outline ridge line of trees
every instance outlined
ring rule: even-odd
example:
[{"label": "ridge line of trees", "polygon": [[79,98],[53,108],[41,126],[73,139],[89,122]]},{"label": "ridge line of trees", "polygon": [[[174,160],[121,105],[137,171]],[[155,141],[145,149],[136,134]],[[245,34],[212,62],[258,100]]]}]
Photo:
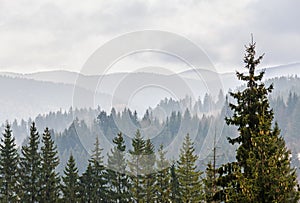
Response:
[{"label": "ridge line of trees", "polygon": [[126,148],[122,133],[118,133],[113,142],[115,145],[107,155],[108,159],[107,167],[104,165],[102,151],[97,137],[94,149],[85,172],[80,176],[76,165],[76,161],[71,153],[66,164],[63,175],[60,176],[55,170],[59,162],[56,146],[52,138],[48,128],[45,129],[41,139],[42,145],[40,145],[40,136],[33,121],[30,130],[29,141],[27,145],[22,146],[21,155],[18,152],[10,125],[7,123],[0,146],[0,202],[96,202],[198,202],[204,200],[204,196],[202,192],[204,186],[201,179],[202,172],[197,169],[197,156],[195,152],[194,144],[188,134],[186,136],[180,152],[179,160],[171,163],[165,157],[166,152],[161,144],[158,150],[158,158],[156,156],[154,147],[150,139],[144,139],[138,129],[132,141],[133,149],[129,150],[130,160],[126,160]]},{"label": "ridge line of trees", "polygon": [[[237,144],[236,161],[225,163],[220,168],[215,167],[215,156],[213,165],[208,163],[204,178],[198,164],[199,158],[196,153],[194,143],[189,134],[186,135],[181,146],[178,160],[170,161],[166,159],[164,147],[160,145],[157,156],[155,146],[150,139],[145,139],[139,130],[135,131],[135,136],[131,140],[132,148],[128,150],[129,160],[126,154],[126,147],[124,137],[120,131],[113,139],[114,146],[108,154],[107,167],[104,163],[99,139],[97,138],[94,145],[94,149],[85,172],[79,176],[76,161],[71,152],[62,175],[56,172],[59,161],[57,148],[48,128],[45,128],[41,138],[34,121],[31,126],[28,143],[24,144],[19,153],[12,133],[11,126],[7,122],[0,144],[0,202],[110,202],[114,203],[127,202],[147,203],[166,202],[190,203],[207,202],[259,202],[263,203],[272,202],[299,202],[299,187],[297,188],[296,169],[291,166],[290,152],[286,146],[277,123],[273,123],[274,113],[270,107],[268,95],[273,89],[272,85],[266,87],[262,80],[264,72],[256,74],[255,69],[264,56],[255,57],[255,48],[256,44],[252,41],[246,48],[246,53],[244,59],[245,67],[249,72],[245,74],[237,72],[238,79],[246,82],[246,88],[229,93],[235,101],[227,105],[232,111],[230,115],[225,118],[227,124],[237,127],[238,135],[234,138],[228,137],[229,143],[233,145]],[[186,112],[183,118],[190,118],[190,114]],[[150,115],[142,119],[147,122]]]}]

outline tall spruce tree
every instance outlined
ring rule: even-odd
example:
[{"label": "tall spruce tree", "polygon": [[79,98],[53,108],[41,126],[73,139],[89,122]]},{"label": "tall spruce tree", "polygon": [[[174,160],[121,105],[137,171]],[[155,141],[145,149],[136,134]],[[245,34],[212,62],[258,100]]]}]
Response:
[{"label": "tall spruce tree", "polygon": [[175,163],[173,163],[170,168],[170,202],[175,203],[181,203],[180,191],[180,187],[178,177],[176,170],[176,168]]},{"label": "tall spruce tree", "polygon": [[122,203],[129,202],[130,200],[130,181],[128,176],[126,173],[126,162],[125,155],[126,147],[124,139],[122,133],[118,133],[117,137],[113,138],[113,142],[115,145],[113,149],[111,149],[111,154],[108,154],[108,162],[107,169],[108,167],[109,193],[109,197],[111,202]]},{"label": "tall spruce tree", "polygon": [[93,179],[90,181],[93,181],[93,191],[94,196],[93,201],[96,202],[103,202],[107,201],[107,184],[108,180],[107,179],[108,177],[106,169],[103,162],[102,150],[103,150],[100,146],[99,140],[97,136],[96,138],[95,147],[91,158],[89,161],[91,164],[93,176]]},{"label": "tall spruce tree", "polygon": [[9,124],[7,123],[3,134],[3,138],[1,138],[0,151],[0,185],[1,183],[0,190],[0,202],[16,202],[18,198],[17,196],[18,178],[18,165],[19,157],[16,146],[15,142],[15,138],[13,137],[11,128]]},{"label": "tall spruce tree", "polygon": [[40,179],[42,177],[41,172],[41,156],[39,150],[39,134],[37,130],[34,121],[30,128],[29,144],[23,146],[21,151],[22,155],[20,162],[20,197],[22,202],[29,202],[33,203],[39,201],[40,201],[41,182]]},{"label": "tall spruce tree", "polygon": [[91,164],[92,163],[89,163],[85,172],[84,172],[80,178],[80,198],[81,202],[90,203],[94,202],[95,197],[95,193],[93,181],[93,170]]},{"label": "tall spruce tree", "polygon": [[154,202],[155,198],[155,171],[155,166],[156,158],[154,149],[154,145],[152,143],[150,139],[146,139],[145,146],[142,154],[143,154],[141,162],[142,168],[141,173],[142,171],[142,190],[143,198],[145,203],[150,203]]},{"label": "tall spruce tree", "polygon": [[240,144],[237,150],[236,158],[237,162],[224,165],[221,169],[221,174],[225,174],[221,180],[222,185],[227,187],[224,191],[226,201],[229,202],[290,202],[297,202],[299,193],[295,190],[296,180],[295,170],[291,168],[289,157],[290,153],[286,148],[284,140],[280,135],[280,131],[277,124],[272,127],[273,117],[273,112],[269,105],[268,94],[272,91],[273,86],[266,87],[262,81],[264,70],[258,74],[254,73],[257,66],[261,61],[264,55],[255,58],[255,43],[253,41],[246,48],[246,53],[244,58],[245,68],[249,70],[247,74],[237,72],[238,79],[246,82],[247,87],[243,90],[229,93],[237,102],[228,104],[233,111],[233,116],[225,119],[228,125],[233,125],[238,126],[239,136],[235,138],[228,138],[231,144]]},{"label": "tall spruce tree", "polygon": [[132,185],[131,190],[132,197],[133,201],[138,203],[142,201],[143,197],[142,190],[142,164],[141,164],[145,146],[145,141],[141,135],[139,130],[137,130],[135,134],[135,136],[132,140],[132,145],[133,149],[128,151],[131,156],[131,158],[128,163],[130,171],[130,176]]},{"label": "tall spruce tree", "polygon": [[52,140],[50,132],[48,128],[47,127],[44,131],[42,139],[43,146],[41,148],[41,176],[42,174],[41,181],[41,198],[40,202],[57,202],[59,197],[60,178],[58,173],[55,170],[59,163],[58,154],[56,147],[53,140]]},{"label": "tall spruce tree", "polygon": [[167,203],[170,202],[170,167],[169,162],[166,158],[166,151],[164,151],[163,145],[160,145],[159,149],[158,150],[158,158],[156,162],[157,168],[156,178],[155,189],[155,202]]},{"label": "tall spruce tree", "polygon": [[75,160],[72,154],[71,154],[68,161],[66,166],[64,170],[64,175],[62,178],[63,182],[62,187],[63,198],[63,202],[70,203],[78,202],[79,201],[80,187],[79,182],[78,169],[77,169]]},{"label": "tall spruce tree", "polygon": [[194,154],[195,150],[193,145],[194,145],[190,138],[189,134],[187,134],[184,140],[184,142],[181,149],[180,148],[180,153],[178,163],[177,161],[178,165],[177,171],[180,191],[180,195],[181,201],[185,203],[194,202],[199,202],[203,200],[203,194],[202,189],[203,191],[201,180],[200,181],[201,172],[197,170],[196,162],[198,158],[198,156]]}]

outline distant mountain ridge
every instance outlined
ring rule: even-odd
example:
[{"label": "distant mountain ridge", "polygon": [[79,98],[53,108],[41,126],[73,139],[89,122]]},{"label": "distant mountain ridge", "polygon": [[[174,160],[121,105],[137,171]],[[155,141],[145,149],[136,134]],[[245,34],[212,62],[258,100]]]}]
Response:
[{"label": "distant mountain ridge", "polygon": [[[223,73],[218,73],[212,70],[202,69],[190,69],[177,74],[163,75],[165,74],[142,72],[132,73],[128,72],[112,73],[105,75],[85,75],[81,73],[63,70],[46,71],[31,73],[24,74],[20,73],[6,72],[0,72],[0,75],[13,77],[18,78],[32,79],[39,81],[44,81],[57,83],[70,84],[74,85],[79,76],[85,82],[79,85],[86,88],[91,90],[91,86],[98,82],[99,79],[107,80],[112,81],[118,81],[125,77],[129,75],[134,75],[138,77],[144,77],[148,75],[152,75],[166,77],[171,77],[178,76],[183,78],[187,80],[195,80],[211,78],[219,77],[222,80],[225,90],[229,88],[233,88],[239,85],[239,83],[236,79],[235,75],[235,71],[231,72]],[[258,71],[262,70],[266,70],[265,79],[268,79],[276,77],[285,76],[300,75],[300,63],[293,63],[289,64],[258,69]]]},{"label": "distant mountain ridge", "polygon": [[[132,109],[138,110],[139,114],[149,107],[154,107],[165,97],[177,99],[183,98],[187,95],[193,95],[194,99],[200,98],[203,99],[205,93],[210,93],[215,99],[220,89],[225,93],[230,89],[234,89],[242,84],[236,79],[235,72],[219,74],[209,70],[197,69],[199,70],[189,70],[176,74],[166,75],[154,73],[141,72],[133,73],[115,73],[102,76],[88,75],[84,75],[79,73],[60,70],[25,74],[6,72],[0,72],[0,90],[2,94],[0,98],[0,121],[4,121],[8,119],[33,117],[41,113],[63,109],[67,109],[71,107],[74,101],[74,90],[81,96],[79,98],[82,106],[91,107],[91,103],[100,106],[108,111],[111,106],[117,106],[122,109],[127,105]],[[296,63],[286,65],[266,68],[266,79],[275,77],[296,75],[300,75],[300,63]]]},{"label": "distant mountain ridge", "polygon": [[[73,92],[74,86],[69,84],[55,83],[51,82],[39,81],[29,79],[5,76],[0,76],[0,91],[2,95],[0,98],[0,122],[2,123],[7,119],[10,121],[15,118],[20,119],[26,119],[29,117],[34,117],[40,114],[47,113],[50,111],[55,111],[61,109],[69,109],[73,104]],[[90,98],[92,96],[96,98],[102,98],[102,106],[109,105],[104,102],[111,100],[110,95],[105,94],[101,93],[95,93],[83,88],[79,87],[77,89],[80,94],[84,97]],[[85,107],[83,101],[81,107]]]}]

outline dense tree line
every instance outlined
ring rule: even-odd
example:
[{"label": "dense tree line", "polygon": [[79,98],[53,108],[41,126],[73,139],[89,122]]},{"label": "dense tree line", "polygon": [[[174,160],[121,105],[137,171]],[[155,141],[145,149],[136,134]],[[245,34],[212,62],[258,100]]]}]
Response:
[{"label": "dense tree line", "polygon": [[[206,139],[214,136],[214,130],[210,129],[216,129],[218,136],[217,143],[218,147],[223,149],[218,151],[218,165],[235,160],[235,147],[228,147],[227,136],[233,137],[237,136],[236,127],[225,125],[224,117],[228,115],[231,110],[227,108],[227,103],[225,102],[222,109],[212,114],[207,113],[195,115],[194,107],[198,109],[199,104],[203,105],[203,99],[196,102],[192,102],[191,98],[187,97],[179,101],[169,99],[164,99],[157,108],[148,111],[149,116],[137,117],[137,113],[126,108],[121,112],[116,112],[113,108],[110,113],[99,109],[70,109],[66,111],[61,110],[38,116],[34,119],[22,120],[18,122],[14,120],[11,125],[18,146],[28,143],[27,135],[30,128],[30,124],[34,121],[37,129],[42,130],[48,126],[56,144],[60,162],[57,168],[57,172],[63,172],[65,163],[66,163],[71,153],[77,161],[78,170],[80,174],[84,172],[88,164],[89,152],[85,149],[91,149],[96,137],[103,140],[103,138],[111,141],[118,132],[122,131],[127,149],[131,148],[131,137],[137,128],[141,128],[140,130],[144,137],[153,137],[152,141],[156,150],[162,142],[166,147],[177,137],[189,133],[194,139],[196,152],[199,153]],[[300,107],[299,94],[300,78],[296,77],[281,77],[264,82],[268,84],[274,83],[274,90],[278,89],[276,93],[272,92],[269,96],[270,105],[274,110],[274,120],[278,121],[278,124],[281,130],[281,134],[284,138],[287,146],[292,152],[292,164],[296,167],[300,167],[298,157],[300,142],[298,138],[300,120],[299,111]],[[157,112],[162,108],[167,113],[162,121],[157,122]],[[178,156],[178,150],[169,149],[167,154],[174,154]],[[150,119],[151,125],[144,130],[142,126],[146,126]],[[205,165],[199,165],[201,170],[205,171]],[[192,110],[185,111],[188,106],[192,106]],[[88,146],[82,145],[82,141],[89,144]],[[0,128],[4,132],[5,123]],[[230,96],[227,101],[231,102]],[[208,162],[208,159],[203,162]]]},{"label": "dense tree line", "polygon": [[129,150],[130,158],[126,158],[126,148],[122,134],[120,132],[113,140],[114,146],[108,154],[108,161],[107,165],[104,164],[102,152],[98,139],[96,139],[94,149],[85,172],[79,176],[75,158],[71,154],[65,166],[64,172],[61,176],[55,170],[59,162],[56,146],[47,127],[41,138],[33,122],[30,129],[29,141],[27,145],[22,146],[21,155],[18,153],[10,125],[7,124],[1,141],[0,150],[0,178],[1,183],[0,192],[0,196],[1,202],[113,202],[198,202],[204,199],[203,192],[203,184],[201,178],[201,173],[196,166],[197,156],[194,151],[194,145],[188,134],[186,136],[180,152],[180,157],[177,162],[171,163],[166,159],[163,144],[158,150],[158,156],[156,157],[155,149],[150,139],[144,139],[139,130],[136,131],[135,136],[132,140],[133,149]]},{"label": "dense tree line", "polygon": [[[58,148],[72,148],[72,142],[77,143],[81,142],[76,136],[69,140],[64,140],[64,146],[55,145],[55,140],[67,138],[63,135],[69,133],[74,135],[81,131],[88,135],[98,130],[97,128],[91,130],[85,123],[75,119],[67,130],[57,139],[52,131],[46,127],[42,135],[37,131],[36,123],[32,122],[28,138],[22,147],[18,149],[9,123],[6,124],[0,144],[0,202],[109,202],[116,203],[136,202],[140,203],[173,202],[184,203],[203,202],[297,202],[299,198],[296,177],[296,170],[291,164],[291,153],[287,148],[278,125],[274,120],[274,113],[270,106],[268,95],[273,89],[273,85],[267,86],[262,81],[265,72],[256,73],[255,68],[261,62],[262,56],[255,58],[255,43],[251,42],[246,48],[246,53],[244,58],[245,66],[248,70],[248,74],[236,72],[238,79],[246,82],[245,88],[229,94],[235,99],[226,104],[230,107],[221,109],[220,118],[225,117],[226,123],[235,126],[238,133],[228,138],[229,144],[238,144],[236,152],[236,160],[224,163],[221,167],[216,167],[216,146],[214,141],[213,151],[214,159],[207,164],[205,174],[200,170],[198,152],[196,146],[204,141],[187,133],[182,142],[176,141],[180,149],[177,160],[168,160],[162,141],[158,146],[158,140],[147,138],[140,129],[147,129],[153,119],[151,112],[147,111],[139,123],[136,112],[124,109],[125,120],[135,124],[136,130],[132,139],[120,132],[115,122],[120,116],[113,109],[109,116],[103,111],[99,113],[97,123],[101,126],[100,131],[112,139],[113,147],[107,154],[107,163],[105,163],[103,152],[100,143],[104,140],[96,138],[92,152],[82,174],[78,172],[78,160],[73,156],[74,148],[64,165],[63,173],[59,173],[57,169],[60,162]],[[183,113],[171,113],[170,120],[166,121],[167,126],[158,137],[166,141],[179,133],[189,131],[195,136],[208,131],[207,126],[212,122],[217,122],[216,118],[204,116],[199,128],[195,128],[197,121],[188,109]],[[292,114],[298,100],[298,96],[290,93],[287,99],[287,110]],[[282,100],[278,100],[275,104],[281,104]],[[126,129],[128,123],[122,122]],[[126,139],[131,144],[129,149]]]},{"label": "dense tree line", "polygon": [[[142,127],[146,122],[137,117],[136,112],[126,109],[122,112],[118,113],[112,110],[109,114],[100,109],[96,110],[88,109],[71,109],[66,112],[60,111],[38,116],[38,119],[34,119],[37,129],[41,130],[45,128],[49,122],[49,128],[57,145],[57,149],[60,162],[57,168],[59,172],[63,172],[64,168],[64,163],[66,163],[71,153],[77,161],[78,170],[80,174],[85,171],[88,164],[89,152],[85,150],[92,148],[95,138],[112,140],[119,131],[122,131],[127,149],[131,148],[131,137],[135,132],[136,129]],[[170,115],[160,122],[155,122],[155,114],[149,110],[149,115],[151,123],[151,127],[146,127],[146,130],[141,129],[141,133],[146,137],[153,137],[152,141],[156,150],[162,142],[166,147],[177,137],[188,133],[195,138],[195,149],[198,154],[206,139],[214,136],[214,131],[209,129],[216,129],[218,136],[217,143],[218,147],[223,149],[218,151],[218,165],[235,159],[235,148],[228,147],[227,136],[237,136],[235,127],[224,125],[224,118],[231,110],[226,108],[227,104],[223,105],[221,111],[214,115],[205,114],[195,116],[193,111],[173,111],[176,101],[170,99],[162,102],[161,108],[167,108],[171,111]],[[281,134],[284,138],[288,147],[292,153],[292,162],[294,167],[300,167],[298,157],[300,142],[298,138],[300,120],[299,111],[300,107],[299,96],[296,92],[287,90],[285,97],[281,96],[277,96],[272,93],[269,98],[271,108],[274,108],[274,120],[278,121],[278,124],[281,130]],[[29,141],[26,137],[30,127],[31,120],[26,121],[22,120],[21,122],[13,121],[10,126],[14,133],[17,145],[23,145]],[[282,77],[270,81],[266,81],[266,85],[275,80],[274,89],[280,84],[286,85],[290,81],[295,87],[300,82],[300,78],[290,77],[291,78]],[[179,150],[168,149],[168,154],[176,154]],[[84,141],[90,143],[89,146],[82,146],[82,137],[85,137]],[[177,105],[189,103],[187,98]],[[200,164],[200,169],[204,171],[206,166]],[[79,119],[72,120],[74,115],[78,115]],[[3,125],[0,131],[4,130],[5,125]],[[128,122],[129,117],[132,121]],[[102,114],[100,122],[100,113]],[[89,118],[90,122],[85,119]],[[205,162],[209,162],[208,158]],[[60,126],[56,125],[59,122]]]}]

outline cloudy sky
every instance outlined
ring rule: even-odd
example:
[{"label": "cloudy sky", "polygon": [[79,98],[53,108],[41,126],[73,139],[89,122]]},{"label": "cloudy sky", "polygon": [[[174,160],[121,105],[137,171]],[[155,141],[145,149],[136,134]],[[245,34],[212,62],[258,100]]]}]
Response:
[{"label": "cloudy sky", "polygon": [[[300,0],[294,0],[232,0],[228,1],[218,0],[188,0],[184,1],[168,0],[128,0],[124,1],[74,0],[70,1],[64,0],[19,0],[15,1],[7,0],[0,0],[0,71],[30,72],[61,69],[75,71],[80,71],[83,65],[91,54],[106,42],[125,33],[142,30],[161,30],[175,33],[189,39],[203,49],[216,67],[219,72],[230,72],[242,66],[242,60],[245,44],[249,42],[251,33],[253,33],[258,46],[258,52],[266,54],[262,66],[270,66],[300,62]],[[124,59],[119,67],[138,65],[141,60],[147,65],[151,65],[152,54]]]}]

